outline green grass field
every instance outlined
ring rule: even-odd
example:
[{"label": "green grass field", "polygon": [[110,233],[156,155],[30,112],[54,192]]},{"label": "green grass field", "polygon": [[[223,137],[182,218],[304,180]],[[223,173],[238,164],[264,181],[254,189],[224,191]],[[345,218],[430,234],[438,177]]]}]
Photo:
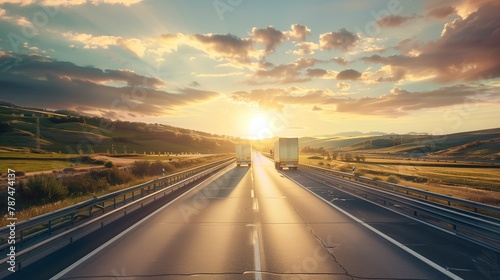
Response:
[{"label": "green grass field", "polygon": [[101,164],[81,163],[75,163],[75,159],[77,159],[79,155],[47,154],[28,153],[20,152],[0,152],[0,173],[5,174],[8,168],[18,171],[31,172],[48,171],[56,169],[63,169],[69,167],[83,167],[102,166]]}]

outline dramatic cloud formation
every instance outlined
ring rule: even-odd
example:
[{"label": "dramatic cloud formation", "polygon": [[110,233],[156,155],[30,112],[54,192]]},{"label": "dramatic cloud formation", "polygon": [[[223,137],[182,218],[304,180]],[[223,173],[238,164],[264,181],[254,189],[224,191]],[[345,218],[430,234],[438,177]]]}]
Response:
[{"label": "dramatic cloud formation", "polygon": [[328,50],[334,49],[339,51],[346,52],[354,48],[356,44],[360,39],[357,34],[347,31],[344,27],[337,32],[324,33],[320,35],[320,48]]},{"label": "dramatic cloud formation", "polygon": [[377,55],[362,58],[365,62],[380,63],[400,67],[415,77],[432,75],[437,82],[448,82],[460,80],[470,81],[483,79],[500,77],[500,61],[492,58],[500,57],[500,33],[498,28],[500,24],[500,3],[495,5],[489,4],[481,7],[464,19],[457,19],[445,25],[441,38],[434,42],[430,42],[422,46],[420,52],[417,56],[395,55],[384,57]]},{"label": "dramatic cloud formation", "polygon": [[[103,70],[91,67],[81,67],[68,62],[60,62],[46,57],[21,55],[17,57],[3,54],[0,58],[0,64],[4,69],[0,78],[0,86],[2,90],[2,97],[12,101],[34,106],[40,106],[48,108],[57,108],[76,109],[87,108],[87,113],[95,114],[99,110],[106,112],[114,112],[122,117],[126,113],[137,113],[143,115],[157,115],[173,113],[179,107],[210,100],[219,96],[219,93],[188,88],[180,88],[175,93],[158,90],[157,87],[165,84],[156,78],[139,75],[127,70]],[[120,87],[109,84],[123,81],[126,85]]]},{"label": "dramatic cloud formation", "polygon": [[68,79],[76,79],[84,81],[91,81],[95,83],[116,82],[124,82],[129,86],[142,86],[150,88],[155,88],[164,85],[164,82],[158,79],[139,75],[127,70],[103,70],[91,67],[81,67],[69,62],[64,62],[56,61],[50,58],[36,55],[20,55],[18,56],[4,55],[0,57],[0,64],[10,73],[28,76],[37,79],[43,79],[48,76],[59,77],[65,77]]},{"label": "dramatic cloud formation", "polygon": [[[245,8],[233,6],[231,1],[223,1],[227,7],[222,21],[213,2],[188,5],[182,1],[135,0],[0,0],[0,33],[5,34],[0,40],[0,97],[20,105],[77,110],[112,117],[139,118],[169,123],[163,115],[185,116],[193,112],[214,112],[210,120],[219,123],[225,120],[221,113],[238,111],[239,117],[244,118],[249,106],[272,110],[297,109],[293,114],[301,114],[301,121],[327,124],[338,118],[318,118],[318,114],[351,114],[387,117],[415,114],[427,118],[440,112],[434,109],[474,102],[481,103],[482,112],[477,114],[491,120],[497,105],[500,71],[500,2],[496,0],[424,0],[389,12],[387,3],[372,2],[316,5],[299,1],[287,4],[286,8],[278,12],[262,11],[265,6],[258,1],[245,2]],[[213,101],[190,112],[186,106]],[[186,119],[185,124],[193,128],[196,120]],[[324,128],[316,124],[316,133]],[[331,10],[338,11],[332,19]],[[158,69],[153,75],[151,69]]]},{"label": "dramatic cloud formation", "polygon": [[456,105],[468,104],[468,106],[475,106],[481,103],[497,103],[496,88],[483,85],[458,85],[454,86],[441,88],[435,90],[418,92],[411,92],[397,88],[393,88],[389,93],[379,97],[347,98],[342,98],[327,90],[316,90],[293,87],[289,88],[273,88],[245,91],[238,91],[233,93],[231,97],[234,101],[256,104],[265,109],[269,109],[282,110],[286,105],[303,106],[314,106],[315,110],[324,110],[326,105],[333,112],[339,112],[363,115],[375,115],[396,117],[405,115],[413,111],[432,108],[438,108]]}]

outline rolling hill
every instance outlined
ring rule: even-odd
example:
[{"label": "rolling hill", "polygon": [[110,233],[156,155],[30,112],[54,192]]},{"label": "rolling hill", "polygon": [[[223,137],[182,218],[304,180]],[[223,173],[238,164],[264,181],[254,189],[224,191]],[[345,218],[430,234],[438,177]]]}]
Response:
[{"label": "rolling hill", "polygon": [[123,121],[114,121],[104,118],[79,115],[68,115],[61,111],[55,112],[42,109],[23,108],[10,104],[6,105],[0,105],[0,132],[2,136],[0,140],[0,146],[14,148],[36,148],[37,142],[37,117],[39,118],[40,128],[40,141],[41,149],[45,151],[67,153],[116,153],[120,154],[133,152],[141,154],[162,153],[198,152],[203,153],[226,152],[233,151],[235,143],[240,143],[241,139],[222,135],[218,135],[160,124],[151,124]]},{"label": "rolling hill", "polygon": [[308,146],[314,148],[322,147],[328,150],[337,150],[357,152],[387,154],[398,155],[408,157],[423,157],[448,158],[478,160],[493,160],[500,161],[500,128],[490,129],[442,135],[414,134],[408,134],[400,135],[392,134],[351,136],[311,137],[299,138],[299,146],[302,148]]}]

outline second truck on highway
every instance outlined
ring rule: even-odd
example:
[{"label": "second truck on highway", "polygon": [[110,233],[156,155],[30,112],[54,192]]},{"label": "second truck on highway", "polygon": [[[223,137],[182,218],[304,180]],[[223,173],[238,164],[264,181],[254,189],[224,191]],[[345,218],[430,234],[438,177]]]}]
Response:
[{"label": "second truck on highway", "polygon": [[252,153],[252,149],[250,144],[238,144],[235,146],[236,162],[237,166],[239,166],[243,164],[248,164],[246,165],[251,166]]}]

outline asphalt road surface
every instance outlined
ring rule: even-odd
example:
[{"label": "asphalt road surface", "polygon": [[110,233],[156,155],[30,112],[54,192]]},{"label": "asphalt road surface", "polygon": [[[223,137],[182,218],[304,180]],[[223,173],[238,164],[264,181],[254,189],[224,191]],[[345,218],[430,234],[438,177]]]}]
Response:
[{"label": "asphalt road surface", "polygon": [[[54,279],[449,279],[455,275],[475,276],[469,279],[486,279],[491,271],[483,272],[469,264],[469,258],[457,246],[463,246],[445,233],[346,194],[329,192],[328,188],[302,175],[297,171],[276,171],[272,162],[260,154],[255,154],[252,167],[232,167],[220,177],[209,180],[154,212],[146,218],[122,231],[109,241],[60,269]],[[303,188],[283,174],[291,176],[297,182],[308,186]],[[453,272],[453,265],[459,265],[465,269],[457,268]],[[429,256],[435,256],[438,262],[431,261]],[[475,249],[474,254],[480,255],[481,249]],[[476,246],[468,245],[467,250],[473,250]],[[385,234],[374,234],[374,229]],[[355,212],[352,216],[345,211]],[[323,196],[328,203],[317,196]],[[440,265],[448,263],[446,267]]]}]

